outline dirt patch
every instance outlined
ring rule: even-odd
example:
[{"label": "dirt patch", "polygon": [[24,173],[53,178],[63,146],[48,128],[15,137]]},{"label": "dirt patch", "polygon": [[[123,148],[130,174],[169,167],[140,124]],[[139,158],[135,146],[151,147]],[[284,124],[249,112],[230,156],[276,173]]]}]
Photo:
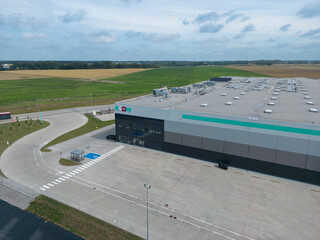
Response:
[{"label": "dirt patch", "polygon": [[284,65],[280,64],[282,65],[262,66],[251,65],[247,66],[228,66],[228,67],[241,70],[249,71],[262,74],[268,75],[274,77],[301,77],[319,79],[320,77],[320,66],[318,65]]},{"label": "dirt patch", "polygon": [[[37,78],[50,77],[66,78],[83,79],[87,81],[94,81],[102,79],[124,75],[132,73],[144,71],[149,69],[136,68],[138,69],[85,69],[63,70],[22,70],[3,72],[9,76],[15,77],[19,76],[21,77],[16,79],[26,78],[24,77],[31,78],[36,78],[33,76],[37,76]],[[0,79],[1,81],[1,76]]]}]

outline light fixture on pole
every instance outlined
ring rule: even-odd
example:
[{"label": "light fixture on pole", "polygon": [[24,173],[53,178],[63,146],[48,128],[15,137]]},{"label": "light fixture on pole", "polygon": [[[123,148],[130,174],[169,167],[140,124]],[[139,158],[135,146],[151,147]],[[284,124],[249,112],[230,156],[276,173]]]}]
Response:
[{"label": "light fixture on pole", "polygon": [[151,185],[144,184],[144,186],[147,190],[147,240],[149,240],[149,231],[148,216],[148,192],[151,187]]}]

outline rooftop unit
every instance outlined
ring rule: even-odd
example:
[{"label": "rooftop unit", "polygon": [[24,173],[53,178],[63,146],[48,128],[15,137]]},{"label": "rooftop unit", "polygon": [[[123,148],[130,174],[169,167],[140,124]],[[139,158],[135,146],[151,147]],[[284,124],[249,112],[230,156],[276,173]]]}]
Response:
[{"label": "rooftop unit", "polygon": [[191,87],[189,86],[186,86],[182,87],[172,87],[171,89],[171,93],[179,93],[186,94],[190,92],[191,91]]},{"label": "rooftop unit", "polygon": [[269,102],[268,105],[271,106],[275,106],[275,103],[273,102]]},{"label": "rooftop unit", "polygon": [[267,113],[271,114],[272,112],[272,110],[270,109],[266,109],[265,108],[264,113]]},{"label": "rooftop unit", "polygon": [[204,81],[203,83],[208,86],[215,86],[216,82],[214,81]]},{"label": "rooftop unit", "polygon": [[166,95],[167,97],[168,91],[167,87],[163,87],[165,88],[153,89],[153,96],[157,97],[158,96],[164,96]]},{"label": "rooftop unit", "polygon": [[308,101],[307,104],[310,105],[314,105],[314,102],[310,101]]},{"label": "rooftop unit", "polygon": [[305,96],[304,99],[311,99],[311,97],[309,96]]},{"label": "rooftop unit", "polygon": [[226,102],[225,105],[232,105],[234,103],[230,102]]},{"label": "rooftop unit", "polygon": [[205,90],[206,86],[204,83],[195,83],[191,85],[195,88],[204,88]]},{"label": "rooftop unit", "polygon": [[207,103],[204,103],[200,104],[200,107],[207,107],[209,105]]},{"label": "rooftop unit", "polygon": [[314,113],[318,112],[318,110],[314,108],[309,109],[310,112],[316,112]]}]

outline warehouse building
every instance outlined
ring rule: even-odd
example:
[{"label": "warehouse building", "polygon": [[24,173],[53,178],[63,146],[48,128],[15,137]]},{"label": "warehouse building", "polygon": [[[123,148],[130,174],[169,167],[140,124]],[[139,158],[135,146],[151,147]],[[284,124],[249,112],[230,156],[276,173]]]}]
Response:
[{"label": "warehouse building", "polygon": [[320,114],[318,110],[320,103],[320,80],[300,78],[287,79],[231,77],[228,81],[217,81],[213,84],[208,81],[180,88],[154,90],[153,94],[115,103],[116,135],[117,141],[125,143],[192,157],[217,163],[222,162],[232,166],[316,184],[320,184]]}]

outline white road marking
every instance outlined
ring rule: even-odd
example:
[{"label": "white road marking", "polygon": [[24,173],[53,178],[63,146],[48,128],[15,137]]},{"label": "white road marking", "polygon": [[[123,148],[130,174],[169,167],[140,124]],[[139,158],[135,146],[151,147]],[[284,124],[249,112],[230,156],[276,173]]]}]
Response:
[{"label": "white road marking", "polygon": [[55,186],[54,185],[50,183],[46,184],[51,187]]},{"label": "white road marking", "polygon": [[69,172],[69,174],[73,175],[77,175],[75,173],[71,172]]},{"label": "white road marking", "polygon": [[59,184],[57,182],[53,181],[50,182],[56,185]]},{"label": "white road marking", "polygon": [[41,187],[40,186],[40,190],[45,191],[47,190],[45,189]]},{"label": "white road marking", "polygon": [[64,181],[65,181],[65,179],[61,177],[60,176],[59,180]]},{"label": "white road marking", "polygon": [[43,185],[44,188],[49,189],[51,188],[45,185]]},{"label": "white road marking", "polygon": [[63,182],[57,179],[55,181],[59,183]]}]

